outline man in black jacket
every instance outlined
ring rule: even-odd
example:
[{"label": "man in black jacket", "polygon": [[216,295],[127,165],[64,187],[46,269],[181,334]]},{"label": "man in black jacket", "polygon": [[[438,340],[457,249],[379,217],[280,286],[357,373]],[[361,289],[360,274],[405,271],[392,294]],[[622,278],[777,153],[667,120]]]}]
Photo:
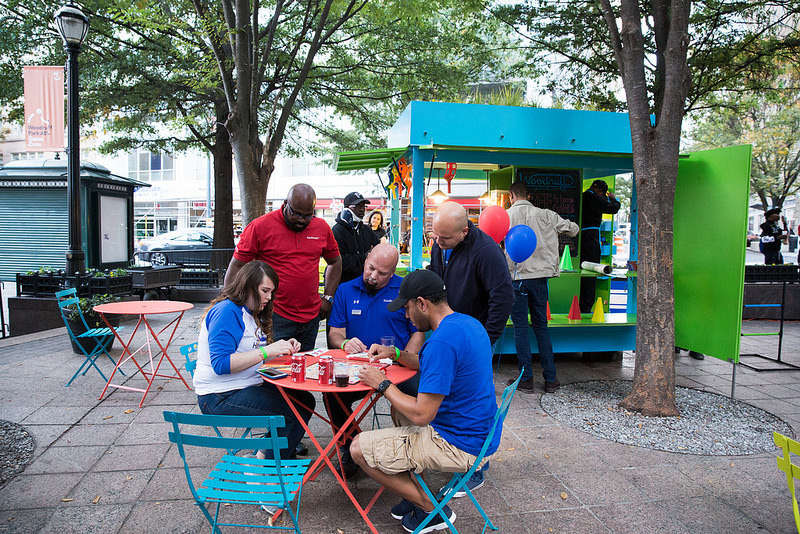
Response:
[{"label": "man in black jacket", "polygon": [[369,201],[357,192],[351,192],[345,198],[344,202],[345,208],[336,216],[336,223],[332,230],[339,247],[342,260],[342,273],[340,283],[360,277],[363,273],[363,269],[367,254],[380,241],[369,226],[362,222]]},{"label": "man in black jacket", "polygon": [[448,303],[454,311],[472,316],[483,324],[493,345],[503,333],[514,302],[514,291],[503,251],[497,243],[468,220],[466,210],[457,202],[446,202],[439,207],[433,219],[432,228],[435,242],[432,247],[430,268],[444,280],[448,291]]},{"label": "man in black jacket", "polygon": [[[585,261],[599,263],[601,258],[600,226],[604,214],[616,214],[620,208],[620,203],[608,189],[608,184],[602,180],[595,180],[587,190],[582,193],[581,207],[582,215],[581,224],[580,263]],[[596,281],[595,277],[581,277],[579,306],[581,313],[590,313],[595,302],[595,291]]]}]

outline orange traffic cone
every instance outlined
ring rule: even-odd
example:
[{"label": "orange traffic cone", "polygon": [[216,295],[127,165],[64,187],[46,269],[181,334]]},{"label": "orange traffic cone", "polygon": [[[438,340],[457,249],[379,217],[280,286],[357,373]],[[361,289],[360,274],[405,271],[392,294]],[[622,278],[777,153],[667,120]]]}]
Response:
[{"label": "orange traffic cone", "polygon": [[573,298],[570,310],[568,317],[569,320],[581,320],[581,315],[578,301],[578,297],[576,294]]},{"label": "orange traffic cone", "polygon": [[604,314],[604,310],[603,299],[599,296],[595,304],[591,320],[593,322],[605,322]]},{"label": "orange traffic cone", "polygon": [[549,303],[549,301],[547,301],[547,312],[546,317],[548,321],[550,321],[552,320],[550,308]]}]

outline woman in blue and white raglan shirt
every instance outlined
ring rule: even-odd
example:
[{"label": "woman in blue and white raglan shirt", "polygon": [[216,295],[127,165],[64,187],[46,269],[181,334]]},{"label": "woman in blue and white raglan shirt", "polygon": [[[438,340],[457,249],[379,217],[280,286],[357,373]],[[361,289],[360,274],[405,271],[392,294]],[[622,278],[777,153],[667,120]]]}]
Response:
[{"label": "woman in blue and white raglan shirt", "polygon": [[[282,458],[290,458],[305,432],[275,386],[265,381],[256,371],[264,362],[281,355],[297,352],[301,345],[294,339],[272,342],[272,296],[278,288],[278,276],[272,267],[260,260],[250,262],[241,269],[230,284],[212,301],[203,318],[198,343],[198,359],[193,381],[201,411],[206,414],[231,415],[283,415],[287,426],[279,430],[279,434],[288,438],[288,447],[281,452]],[[310,392],[294,391],[291,395],[303,405],[313,409],[316,401]],[[307,423],[312,414],[298,406],[301,414]]]}]

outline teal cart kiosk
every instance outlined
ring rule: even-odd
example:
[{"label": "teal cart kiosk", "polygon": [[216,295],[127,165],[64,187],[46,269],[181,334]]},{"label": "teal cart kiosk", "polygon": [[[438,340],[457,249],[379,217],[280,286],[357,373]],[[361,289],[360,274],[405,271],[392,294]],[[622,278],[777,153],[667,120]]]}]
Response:
[{"label": "teal cart kiosk", "polygon": [[[493,198],[501,201],[512,181],[524,180],[535,205],[553,210],[580,225],[581,194],[593,179],[605,179],[613,192],[615,176],[633,171],[629,117],[621,113],[412,101],[388,133],[388,149],[338,153],[335,165],[337,170],[374,169],[383,175],[389,168],[407,173],[406,192],[410,200],[411,236],[409,270],[422,268],[427,182],[433,168],[450,168],[457,176],[482,177],[485,171]],[[674,257],[677,345],[731,361],[738,361],[750,166],[750,146],[691,154],[682,157],[675,199]],[[567,319],[573,296],[579,294],[580,277],[599,275],[578,269],[579,237],[561,241],[561,250],[568,248],[573,269],[550,281],[551,336],[554,352],[615,351],[635,349],[637,272],[628,270],[628,305],[625,313],[609,313],[606,297],[603,321],[592,321],[591,315],[584,314],[580,320]],[[610,263],[613,250],[613,219],[608,219],[600,229],[607,242],[601,262]],[[515,353],[511,324],[495,348],[498,353]],[[635,191],[632,206],[630,260],[637,260]],[[392,242],[398,243],[399,201],[392,201]],[[598,295],[608,294],[608,277],[598,277]],[[537,351],[535,336],[530,332],[532,351]],[[714,229],[709,236],[701,228]]]}]

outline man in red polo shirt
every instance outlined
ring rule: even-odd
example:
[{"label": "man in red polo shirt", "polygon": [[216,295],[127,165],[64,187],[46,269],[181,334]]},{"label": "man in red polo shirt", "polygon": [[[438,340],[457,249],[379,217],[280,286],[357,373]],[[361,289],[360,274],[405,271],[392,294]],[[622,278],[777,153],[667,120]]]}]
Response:
[{"label": "man in red polo shirt", "polygon": [[[297,339],[303,352],[314,348],[320,321],[329,315],[334,295],[341,276],[342,262],[337,244],[330,227],[324,220],[315,218],[316,195],[312,187],[306,184],[297,184],[291,188],[281,209],[270,212],[252,221],[243,231],[228,268],[225,278],[226,287],[246,263],[256,259],[266,262],[274,268],[279,277],[278,288],[274,297],[273,328],[273,339]],[[325,275],[324,295],[319,295],[319,257],[324,258],[328,265]]]}]

